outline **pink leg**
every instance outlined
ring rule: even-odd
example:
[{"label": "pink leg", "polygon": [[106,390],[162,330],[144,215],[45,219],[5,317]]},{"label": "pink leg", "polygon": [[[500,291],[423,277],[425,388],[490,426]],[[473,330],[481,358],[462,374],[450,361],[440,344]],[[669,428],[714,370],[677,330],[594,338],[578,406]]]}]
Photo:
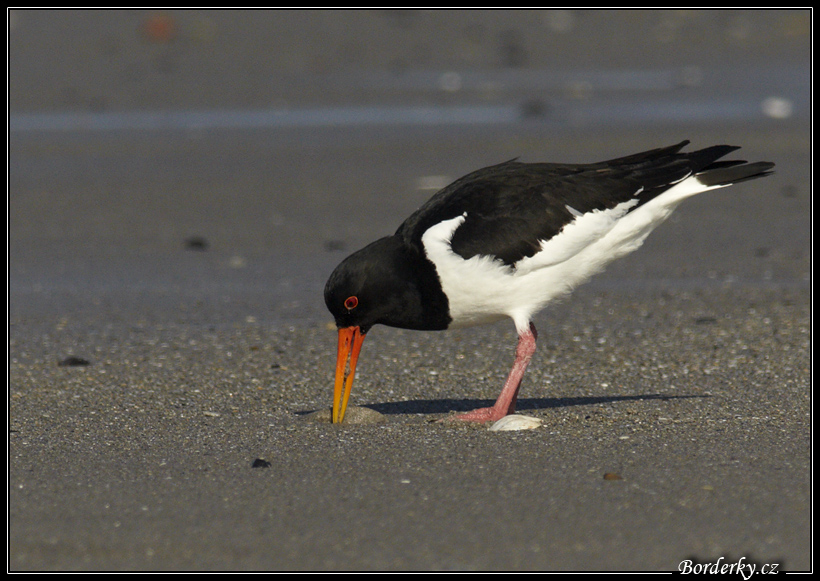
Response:
[{"label": "pink leg", "polygon": [[496,421],[507,415],[514,413],[519,389],[523,376],[536,348],[537,332],[532,322],[528,330],[520,334],[516,351],[516,357],[509,375],[496,402],[492,407],[477,409],[466,413],[453,416],[449,419],[476,422]]}]

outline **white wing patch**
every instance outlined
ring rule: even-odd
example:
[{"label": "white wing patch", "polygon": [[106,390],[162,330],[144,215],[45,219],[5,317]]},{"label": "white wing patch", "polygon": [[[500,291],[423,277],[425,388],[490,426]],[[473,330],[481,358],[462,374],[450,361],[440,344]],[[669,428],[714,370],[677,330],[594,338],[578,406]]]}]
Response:
[{"label": "white wing patch", "polygon": [[525,258],[515,264],[516,271],[520,274],[524,274],[530,271],[554,265],[565,261],[596,242],[606,235],[628,211],[640,202],[636,197],[611,209],[603,210],[596,210],[584,214],[572,212],[576,219],[566,225],[560,232],[550,239],[541,242],[541,250],[531,257]]}]

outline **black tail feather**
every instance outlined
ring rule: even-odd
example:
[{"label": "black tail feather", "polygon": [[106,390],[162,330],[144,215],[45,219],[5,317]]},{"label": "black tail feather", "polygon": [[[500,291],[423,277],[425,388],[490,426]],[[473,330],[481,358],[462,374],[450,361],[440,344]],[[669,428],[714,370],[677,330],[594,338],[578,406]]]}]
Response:
[{"label": "black tail feather", "polygon": [[761,162],[749,163],[733,161],[734,162],[718,162],[711,164],[697,174],[697,179],[706,186],[721,186],[733,184],[770,175],[775,164],[770,162]]}]

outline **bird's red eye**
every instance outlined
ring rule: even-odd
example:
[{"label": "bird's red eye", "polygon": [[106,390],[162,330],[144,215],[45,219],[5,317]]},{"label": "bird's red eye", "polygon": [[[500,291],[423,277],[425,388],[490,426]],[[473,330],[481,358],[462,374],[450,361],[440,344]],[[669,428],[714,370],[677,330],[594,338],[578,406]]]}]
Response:
[{"label": "bird's red eye", "polygon": [[350,296],[352,297],[348,297],[344,302],[344,305],[347,310],[351,310],[357,307],[358,303],[358,298],[355,296]]}]

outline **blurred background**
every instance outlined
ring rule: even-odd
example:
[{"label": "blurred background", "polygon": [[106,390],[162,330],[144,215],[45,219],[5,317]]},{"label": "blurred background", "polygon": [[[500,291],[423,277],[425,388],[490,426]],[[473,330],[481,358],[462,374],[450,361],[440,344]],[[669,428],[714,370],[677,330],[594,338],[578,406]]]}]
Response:
[{"label": "blurred background", "polygon": [[9,11],[10,107],[13,113],[42,111],[83,112],[181,109],[278,109],[370,104],[377,105],[512,104],[527,99],[542,100],[543,110],[533,103],[531,113],[548,113],[551,101],[592,98],[596,92],[641,91],[716,91],[715,83],[724,85],[724,94],[736,76],[752,78],[766,70],[802,67],[803,75],[808,71],[810,11],[732,10],[459,10],[140,11],[13,11]]},{"label": "blurred background", "polygon": [[[325,276],[344,253],[395,230],[401,220],[439,188],[473,169],[519,156],[524,161],[591,162],[691,139],[694,147],[723,141],[744,146],[743,155],[777,162],[779,171],[795,170],[776,186],[791,212],[772,212],[768,201],[731,209],[753,234],[767,229],[772,240],[747,241],[747,251],[772,262],[754,271],[802,276],[807,272],[809,147],[811,12],[806,10],[168,10],[9,10],[9,232],[13,289],[43,288],[44,277],[78,285],[189,289],[225,282],[273,296],[274,312],[303,316],[310,307],[323,312],[320,296]],[[738,246],[738,241],[699,236],[692,250],[706,256],[715,244]],[[692,201],[692,209],[721,208],[723,197]],[[669,277],[670,256],[661,255],[655,275]],[[180,250],[208,250],[196,264]],[[725,266],[706,264],[703,271],[718,272]],[[787,241],[798,249],[770,250]],[[650,254],[639,268],[651,272]],[[750,263],[732,256],[731,264]]]},{"label": "blurred background", "polygon": [[[278,296],[276,306],[304,314],[304,294],[322,312],[319,296],[325,275],[344,253],[389,232],[437,189],[469,171],[515,157],[528,161],[592,162],[689,139],[695,147],[725,142],[744,146],[743,156],[772,160],[794,177],[775,186],[794,212],[773,214],[765,201],[734,217],[752,232],[769,229],[771,241],[748,241],[749,251],[766,254],[768,275],[806,273],[808,240],[808,182],[811,11],[804,10],[561,10],[32,10],[9,10],[9,227],[12,285],[41,285],[43,276],[84,284],[200,287],[223,279]],[[739,244],[701,236],[692,251],[707,255],[714,244]],[[772,252],[770,248],[787,239],[801,250],[797,264],[793,251]],[[208,257],[195,264],[181,250],[205,250]],[[693,202],[720,211],[725,197]],[[668,254],[659,260],[657,276],[670,276]],[[652,272],[651,259],[639,268]]]}]

